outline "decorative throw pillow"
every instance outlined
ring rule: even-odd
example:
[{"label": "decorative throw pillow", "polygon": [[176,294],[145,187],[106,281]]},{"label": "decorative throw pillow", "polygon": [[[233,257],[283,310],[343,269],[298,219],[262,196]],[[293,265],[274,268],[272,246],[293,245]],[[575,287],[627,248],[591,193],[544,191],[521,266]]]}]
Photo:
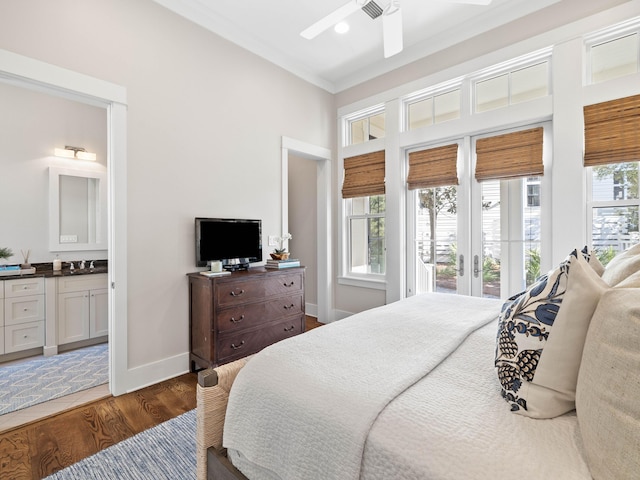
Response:
[{"label": "decorative throw pillow", "polygon": [[575,392],[583,345],[591,317],[598,303],[600,296],[608,287],[586,260],[584,255],[574,251],[558,267],[542,277],[524,292],[511,298],[503,306],[499,322],[495,364],[502,389],[502,395],[516,413],[535,418],[553,418],[575,409]]},{"label": "decorative throw pillow", "polygon": [[581,251],[584,257],[597,274],[601,277],[606,268],[602,264],[597,256],[595,251],[588,248],[586,245]]},{"label": "decorative throw pillow", "polygon": [[631,247],[613,258],[606,267],[602,277],[610,286],[615,286],[632,274],[640,270],[640,244]]},{"label": "decorative throw pillow", "polygon": [[639,353],[640,337],[640,288],[615,288],[607,291],[602,297],[592,320],[586,340],[578,379],[576,401],[576,412],[588,465],[592,476],[597,480],[620,479],[637,479],[640,472],[640,430],[640,357]]}]

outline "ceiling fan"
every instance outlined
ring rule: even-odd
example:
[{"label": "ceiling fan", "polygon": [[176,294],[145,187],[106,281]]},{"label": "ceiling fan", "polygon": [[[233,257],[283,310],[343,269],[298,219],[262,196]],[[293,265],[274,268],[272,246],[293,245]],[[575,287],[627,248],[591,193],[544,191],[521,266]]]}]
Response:
[{"label": "ceiling fan", "polygon": [[[384,58],[388,58],[402,51],[403,47],[402,14],[400,4],[400,0],[389,0],[389,3],[383,8],[374,0],[350,0],[349,2],[313,24],[305,30],[301,32],[301,36],[307,39],[313,39],[321,33],[343,20],[359,9],[361,9],[373,19],[382,16],[383,28]],[[490,4],[492,0],[440,0],[452,3],[457,3],[481,5],[486,5]]]}]

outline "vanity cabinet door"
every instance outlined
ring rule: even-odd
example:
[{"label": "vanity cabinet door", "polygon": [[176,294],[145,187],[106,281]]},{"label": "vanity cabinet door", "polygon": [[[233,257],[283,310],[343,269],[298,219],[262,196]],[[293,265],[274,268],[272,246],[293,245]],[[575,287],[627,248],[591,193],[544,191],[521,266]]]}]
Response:
[{"label": "vanity cabinet door", "polygon": [[62,293],[58,294],[58,344],[63,344],[88,339],[90,335],[89,322],[90,300],[89,291]]},{"label": "vanity cabinet door", "polygon": [[93,338],[108,335],[108,288],[103,288],[105,289],[90,290],[90,319],[89,323],[90,333],[90,338]]}]

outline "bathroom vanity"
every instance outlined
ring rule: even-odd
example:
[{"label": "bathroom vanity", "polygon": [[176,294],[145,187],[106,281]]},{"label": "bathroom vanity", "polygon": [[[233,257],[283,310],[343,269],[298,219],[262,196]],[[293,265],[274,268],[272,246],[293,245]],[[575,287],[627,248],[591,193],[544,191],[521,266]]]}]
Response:
[{"label": "bathroom vanity", "polygon": [[68,262],[61,271],[53,271],[50,264],[36,265],[36,273],[22,276],[7,276],[0,278],[0,362],[41,354],[48,356],[73,348],[106,342],[108,338],[108,285],[106,261],[93,261],[93,268],[89,268],[89,263],[84,269],[76,268],[70,271]]}]

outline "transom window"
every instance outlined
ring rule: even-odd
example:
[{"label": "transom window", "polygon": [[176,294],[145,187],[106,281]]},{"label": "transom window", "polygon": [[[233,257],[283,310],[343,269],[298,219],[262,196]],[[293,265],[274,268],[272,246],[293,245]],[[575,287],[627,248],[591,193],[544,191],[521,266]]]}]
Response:
[{"label": "transom window", "polygon": [[549,95],[549,61],[545,59],[534,64],[514,68],[499,72],[494,72],[474,81],[474,112],[479,113],[496,109],[542,97]]},{"label": "transom window", "polygon": [[640,25],[634,24],[622,31],[618,30],[613,32],[601,32],[585,41],[587,55],[586,70],[587,83],[595,84],[628,75],[638,73],[640,69]]},{"label": "transom window", "polygon": [[345,145],[351,145],[363,143],[372,140],[385,137],[385,113],[383,109],[379,107],[352,116],[346,120],[347,130],[346,142]]},{"label": "transom window", "polygon": [[452,90],[435,94],[423,95],[419,97],[406,101],[407,123],[407,129],[412,130],[454,119],[460,118],[461,110],[461,90],[459,87]]}]

